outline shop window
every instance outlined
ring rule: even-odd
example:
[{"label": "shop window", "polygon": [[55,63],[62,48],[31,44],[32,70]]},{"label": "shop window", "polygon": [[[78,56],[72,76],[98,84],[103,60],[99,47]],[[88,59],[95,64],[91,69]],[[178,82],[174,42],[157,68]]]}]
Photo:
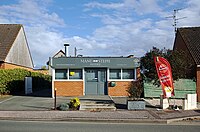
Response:
[{"label": "shop window", "polygon": [[121,69],[110,69],[109,75],[109,79],[121,79]]},{"label": "shop window", "polygon": [[69,79],[83,79],[82,76],[82,69],[69,69]]},{"label": "shop window", "polygon": [[135,78],[134,75],[134,70],[132,69],[123,69],[122,72],[122,79],[134,79]]},{"label": "shop window", "polygon": [[115,79],[124,80],[131,79],[135,79],[135,70],[133,69],[110,69],[109,72],[109,79]]},{"label": "shop window", "polygon": [[67,79],[67,70],[56,69],[55,72],[55,79]]}]

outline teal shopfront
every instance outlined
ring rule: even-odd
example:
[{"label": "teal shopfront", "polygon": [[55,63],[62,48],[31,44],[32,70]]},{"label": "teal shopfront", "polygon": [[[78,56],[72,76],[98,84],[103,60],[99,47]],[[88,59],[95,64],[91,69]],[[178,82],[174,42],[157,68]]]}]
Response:
[{"label": "teal shopfront", "polygon": [[63,96],[70,96],[93,95],[103,95],[122,96],[126,96],[126,89],[129,83],[137,79],[137,71],[139,67],[139,58],[134,57],[128,58],[130,57],[60,57],[56,58],[50,58],[50,65],[52,69],[52,92],[56,87],[58,95]]}]

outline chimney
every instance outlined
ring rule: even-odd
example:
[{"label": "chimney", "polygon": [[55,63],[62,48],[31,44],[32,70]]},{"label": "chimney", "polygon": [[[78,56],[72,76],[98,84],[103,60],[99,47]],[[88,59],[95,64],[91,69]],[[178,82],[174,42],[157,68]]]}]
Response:
[{"label": "chimney", "polygon": [[64,43],[65,51],[65,56],[68,57],[68,47],[70,46],[67,42],[65,45]]}]

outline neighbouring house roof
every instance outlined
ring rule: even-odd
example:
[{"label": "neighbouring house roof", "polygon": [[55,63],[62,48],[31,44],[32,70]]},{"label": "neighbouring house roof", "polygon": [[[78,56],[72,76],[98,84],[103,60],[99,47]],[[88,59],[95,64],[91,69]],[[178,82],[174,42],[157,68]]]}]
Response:
[{"label": "neighbouring house roof", "polygon": [[57,52],[53,57],[54,58],[58,57],[62,57],[66,55],[65,54],[64,51],[61,50]]},{"label": "neighbouring house roof", "polygon": [[0,24],[0,61],[5,61],[6,58],[18,34],[22,26],[21,24]]},{"label": "neighbouring house roof", "polygon": [[[65,56],[65,52],[62,50],[61,50],[57,52],[52,58],[64,57]],[[49,61],[45,64],[49,65]]]},{"label": "neighbouring house roof", "polygon": [[200,63],[200,27],[188,27],[186,28],[179,28],[177,29],[177,33],[179,32],[182,38],[185,43],[188,50],[192,56],[196,64],[199,65]]},{"label": "neighbouring house roof", "polygon": [[28,44],[23,26],[22,24],[0,24],[0,62],[4,62],[21,66],[29,68],[33,68],[33,62],[32,58]]}]

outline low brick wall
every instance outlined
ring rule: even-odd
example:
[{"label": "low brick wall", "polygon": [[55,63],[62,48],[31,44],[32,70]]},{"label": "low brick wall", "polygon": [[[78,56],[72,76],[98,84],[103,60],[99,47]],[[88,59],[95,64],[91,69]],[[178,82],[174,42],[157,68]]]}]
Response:
[{"label": "low brick wall", "polygon": [[21,66],[13,64],[5,63],[1,63],[0,66],[1,69],[17,69],[18,68],[27,70],[32,71],[33,71],[33,69]]},{"label": "low brick wall", "polygon": [[83,81],[54,81],[54,88],[58,89],[57,90],[57,96],[82,96],[83,94]]},{"label": "low brick wall", "polygon": [[[57,90],[57,96],[83,96],[83,83],[85,82],[81,81],[54,81],[54,86]],[[109,85],[108,90],[108,95],[113,96],[128,96],[128,94],[126,90],[128,89],[131,83],[131,81],[119,81],[117,82],[116,80],[116,86],[112,87],[111,88],[109,84],[108,87]],[[110,84],[110,82],[107,83]]]},{"label": "low brick wall", "polygon": [[126,90],[127,90],[132,82],[133,81],[114,81],[116,82],[116,86],[112,87],[110,87],[110,82],[107,83],[109,84],[108,87],[109,85],[108,90],[108,95],[113,96],[128,96],[128,94]]}]

